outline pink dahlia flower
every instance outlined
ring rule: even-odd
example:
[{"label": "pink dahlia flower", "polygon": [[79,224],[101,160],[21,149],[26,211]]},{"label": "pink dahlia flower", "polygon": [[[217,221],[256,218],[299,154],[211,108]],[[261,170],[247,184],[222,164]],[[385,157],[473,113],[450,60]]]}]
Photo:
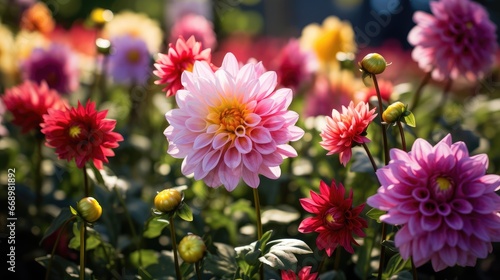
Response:
[{"label": "pink dahlia flower", "polygon": [[39,85],[37,83],[30,81],[25,81],[24,83],[6,90],[5,94],[1,98],[8,110],[12,113],[13,117],[12,123],[22,128],[21,132],[26,133],[32,130],[40,131],[40,125],[43,121],[43,115],[47,114],[48,110],[51,109],[65,110],[68,105],[65,99],[64,99],[54,90],[48,88],[47,83],[43,82]]},{"label": "pink dahlia flower", "polygon": [[292,91],[287,88],[276,90],[277,78],[275,72],[269,71],[259,75],[257,71],[262,67],[257,64],[250,63],[241,67],[232,53],[228,53],[224,59],[221,67],[214,73],[207,61],[195,61],[193,72],[185,71],[182,76],[183,89],[177,91],[176,101],[179,108],[166,112],[166,118],[169,124],[164,133],[169,143],[168,153],[176,158],[183,158],[182,171],[184,175],[193,174],[196,180],[204,180],[209,187],[217,187],[223,184],[228,191],[234,190],[241,179],[249,186],[255,188],[259,186],[259,173],[271,179],[277,179],[280,175],[280,165],[285,158],[298,156],[296,152],[287,142],[299,140],[305,132],[295,125],[299,116],[296,112],[287,110],[292,100]]},{"label": "pink dahlia flower", "polygon": [[217,45],[216,35],[213,29],[213,24],[208,20],[204,16],[190,13],[184,15],[172,26],[170,38],[170,42],[175,42],[179,37],[188,38],[194,36],[196,40],[201,43],[203,48],[213,48]]},{"label": "pink dahlia flower", "polygon": [[402,226],[395,236],[395,242],[404,260],[412,257],[416,266],[420,266],[431,260],[435,272],[454,265],[467,266],[474,266],[477,258],[485,258],[492,249],[491,242],[500,241],[500,196],[494,192],[500,190],[500,176],[485,174],[488,164],[488,158],[486,154],[470,156],[466,145],[462,142],[452,143],[451,135],[448,135],[433,147],[423,139],[417,139],[408,153],[398,149],[391,149],[390,154],[391,160],[387,166],[379,169],[376,173],[381,185],[376,194],[368,198],[367,202],[370,206],[388,212],[379,218],[386,223]]},{"label": "pink dahlia flower", "polygon": [[432,71],[433,78],[437,80],[443,80],[448,78],[455,79],[461,75],[473,80],[481,77],[485,72],[489,71],[494,61],[494,56],[497,48],[496,27],[489,19],[486,10],[478,4],[467,0],[441,0],[430,3],[432,14],[416,11],[413,18],[417,25],[411,30],[408,36],[409,43],[415,46],[412,55],[413,59],[418,62],[420,68],[427,72]]},{"label": "pink dahlia flower", "polygon": [[320,193],[310,192],[312,198],[301,198],[300,202],[303,208],[308,212],[315,215],[304,219],[299,226],[299,232],[304,233],[317,232],[319,234],[316,240],[316,244],[319,251],[324,249],[329,257],[332,254],[338,245],[342,246],[345,250],[353,254],[354,252],[352,244],[359,245],[354,239],[353,234],[362,237],[366,236],[362,229],[367,227],[367,222],[359,216],[364,207],[364,204],[352,208],[353,198],[353,191],[349,191],[349,196],[345,199],[345,187],[341,184],[336,185],[333,180],[330,187],[321,180],[320,187]]},{"label": "pink dahlia flower", "polygon": [[366,136],[366,130],[368,126],[376,116],[375,108],[369,110],[369,104],[361,102],[356,105],[351,101],[348,107],[342,106],[342,113],[334,109],[332,111],[332,117],[326,117],[326,126],[321,133],[322,140],[319,144],[328,151],[327,155],[339,153],[340,162],[345,166],[352,156],[352,152],[351,150],[354,146],[370,142],[370,141]]},{"label": "pink dahlia flower", "polygon": [[211,62],[211,49],[204,49],[203,51],[201,43],[196,41],[194,36],[191,36],[186,42],[183,37],[179,37],[175,45],[169,43],[169,49],[167,55],[163,54],[159,54],[159,57],[154,65],[157,70],[152,72],[161,79],[155,81],[155,84],[164,84],[166,88],[162,89],[166,92],[167,97],[175,95],[178,90],[182,88],[181,80],[181,76],[184,71],[192,71],[193,66],[195,61],[205,61],[209,63]]},{"label": "pink dahlia flower", "polygon": [[299,272],[297,276],[293,270],[282,270],[281,273],[282,280],[296,280],[297,278],[300,280],[316,280],[318,276],[318,272],[314,273],[311,273],[312,266],[304,266]]}]

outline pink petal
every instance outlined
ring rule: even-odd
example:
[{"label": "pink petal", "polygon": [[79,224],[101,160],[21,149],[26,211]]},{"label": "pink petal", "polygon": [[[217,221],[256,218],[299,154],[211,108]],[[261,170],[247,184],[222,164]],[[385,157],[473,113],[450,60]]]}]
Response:
[{"label": "pink petal", "polygon": [[225,152],[224,157],[224,162],[228,167],[232,169],[237,167],[241,162],[241,158],[242,160],[241,154],[235,147],[231,147]]}]

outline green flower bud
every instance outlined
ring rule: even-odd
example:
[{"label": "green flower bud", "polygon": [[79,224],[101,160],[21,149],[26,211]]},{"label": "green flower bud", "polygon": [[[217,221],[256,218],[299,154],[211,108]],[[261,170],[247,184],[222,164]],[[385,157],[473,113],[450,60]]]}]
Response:
[{"label": "green flower bud", "polygon": [[99,219],[102,213],[102,207],[101,207],[96,199],[92,197],[85,197],[80,200],[77,204],[77,209],[76,209],[80,216],[86,221],[92,223]]},{"label": "green flower bud", "polygon": [[202,238],[198,236],[193,234],[189,234],[183,238],[180,242],[178,246],[178,251],[181,258],[187,263],[195,263],[201,260],[204,256],[206,250],[206,246]]},{"label": "green flower bud", "polygon": [[383,121],[387,123],[392,123],[397,121],[402,117],[404,117],[407,110],[407,107],[401,102],[398,101],[388,106],[386,110],[383,112],[382,117]]},{"label": "green flower bud", "polygon": [[387,63],[383,56],[377,53],[369,53],[363,58],[361,62],[358,63],[362,70],[367,72],[371,74],[379,74],[383,72],[388,64]]},{"label": "green flower bud", "polygon": [[181,194],[178,190],[174,189],[166,189],[158,193],[154,199],[154,204],[156,209],[161,212],[169,212],[177,208],[181,202],[182,198]]}]

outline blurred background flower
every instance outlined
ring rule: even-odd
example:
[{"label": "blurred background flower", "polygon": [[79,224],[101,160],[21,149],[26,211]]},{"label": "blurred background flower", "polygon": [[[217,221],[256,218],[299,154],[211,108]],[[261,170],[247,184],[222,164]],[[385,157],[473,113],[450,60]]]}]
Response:
[{"label": "blurred background flower", "polygon": [[150,64],[151,66],[151,58],[148,51],[146,43],[141,39],[136,37],[132,37],[128,35],[114,37],[111,41],[112,52],[109,58],[109,74],[117,84],[144,84],[151,74]]}]

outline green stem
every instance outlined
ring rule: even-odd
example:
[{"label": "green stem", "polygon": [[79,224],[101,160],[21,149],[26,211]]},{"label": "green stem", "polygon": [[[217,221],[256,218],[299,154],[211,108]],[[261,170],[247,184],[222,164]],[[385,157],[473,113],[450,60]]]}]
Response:
[{"label": "green stem", "polygon": [[34,159],[34,176],[35,186],[36,198],[35,203],[37,207],[37,209],[41,209],[42,199],[42,187],[43,183],[41,171],[42,153],[42,146],[43,138],[41,138],[38,134],[34,137],[36,137],[36,143]]},{"label": "green stem", "polygon": [[199,262],[197,262],[195,263],[195,267],[197,278],[199,280],[201,280],[201,274]]},{"label": "green stem", "polygon": [[397,124],[399,129],[401,140],[402,146],[402,148],[406,153],[407,149],[406,142],[405,138],[404,131],[403,127],[400,121],[397,121]]},{"label": "green stem", "polygon": [[86,171],[86,167],[84,166],[82,169],[83,173],[84,183],[84,191],[85,197],[89,197],[90,195],[89,187],[88,182],[88,176]]},{"label": "green stem", "polygon": [[422,90],[424,87],[428,82],[431,77],[431,72],[433,71],[429,71],[424,77],[417,89],[413,97],[412,105],[411,107],[413,111],[417,106],[421,96]]},{"label": "green stem", "polygon": [[336,250],[335,251],[334,267],[334,271],[339,271],[340,265],[341,254],[341,250],[340,246],[337,246]]},{"label": "green stem", "polygon": [[45,280],[49,280],[50,272],[52,268],[53,261],[57,246],[59,242],[61,236],[66,227],[69,222],[76,218],[76,216],[72,216],[72,217],[65,221],[63,225],[61,227],[56,238],[51,254],[51,256],[47,266],[47,272],[46,270]]},{"label": "green stem", "polygon": [[[375,75],[373,73],[372,77],[376,91],[379,107],[379,116],[382,128],[383,143],[384,155],[384,162],[386,166],[389,161],[389,151],[387,138],[386,131],[386,126],[383,122],[382,118],[383,108],[382,100],[377,80]],[[380,258],[377,279],[379,280],[381,279],[385,261],[385,246],[382,245],[382,241],[386,239],[387,235],[387,227],[385,223],[382,223],[381,232]]]},{"label": "green stem", "polygon": [[412,272],[413,280],[418,280],[418,276],[415,264],[414,265],[413,257],[410,257],[411,266],[412,268]]},{"label": "green stem", "polygon": [[80,280],[84,280],[85,278],[85,258],[86,242],[85,238],[86,228],[86,222],[84,221],[83,220],[80,229]]},{"label": "green stem", "polygon": [[118,199],[120,203],[124,210],[128,225],[129,225],[133,239],[133,243],[135,243],[137,251],[139,254],[139,266],[142,266],[142,257],[140,247],[140,240],[137,236],[137,231],[136,233],[135,227],[131,218],[130,212],[128,210],[126,206],[125,202],[123,198],[120,194],[116,186],[113,188]]},{"label": "green stem", "polygon": [[375,172],[377,171],[377,166],[372,155],[371,154],[366,144],[367,143],[362,143],[362,145],[365,150],[370,161]]},{"label": "green stem", "polygon": [[257,188],[253,188],[254,201],[256,214],[257,230],[257,236],[259,241],[261,239],[263,234],[262,231],[261,213],[260,209],[260,205],[258,189]]},{"label": "green stem", "polygon": [[[257,230],[257,236],[259,241],[262,237],[263,233],[262,232],[262,226],[261,217],[260,204],[259,197],[258,188],[253,188],[254,201],[256,214]],[[260,263],[259,271],[259,275],[261,280],[264,279],[264,274],[263,267]]]},{"label": "green stem", "polygon": [[175,269],[176,275],[177,280],[181,280],[182,278],[181,272],[180,271],[179,262],[177,254],[176,234],[175,232],[174,221],[174,215],[171,215],[170,218],[169,225],[170,223],[170,228],[172,243],[172,247],[174,258]]}]

